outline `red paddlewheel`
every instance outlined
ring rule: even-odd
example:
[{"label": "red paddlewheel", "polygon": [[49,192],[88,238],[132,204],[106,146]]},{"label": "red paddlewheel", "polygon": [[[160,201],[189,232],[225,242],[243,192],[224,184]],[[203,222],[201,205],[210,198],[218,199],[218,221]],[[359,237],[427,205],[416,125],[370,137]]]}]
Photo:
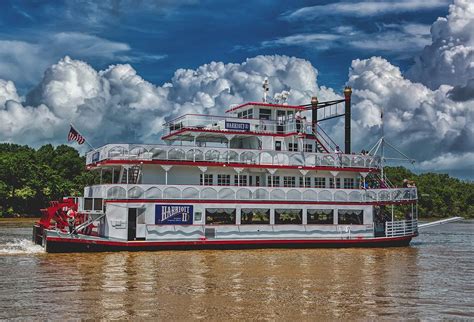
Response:
[{"label": "red paddlewheel", "polygon": [[50,207],[45,209],[41,209],[42,216],[39,222],[39,225],[46,229],[51,228],[53,225],[60,229],[63,230],[67,229],[68,225],[67,218],[67,210],[70,209],[77,211],[78,206],[73,198],[67,198],[60,201],[50,201]]}]

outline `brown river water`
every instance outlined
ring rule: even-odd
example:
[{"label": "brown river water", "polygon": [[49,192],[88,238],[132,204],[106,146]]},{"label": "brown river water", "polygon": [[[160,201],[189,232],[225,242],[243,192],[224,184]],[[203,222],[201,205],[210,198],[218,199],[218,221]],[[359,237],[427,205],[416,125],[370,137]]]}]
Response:
[{"label": "brown river water", "polygon": [[410,247],[385,249],[326,249],[215,251],[188,251],[52,254],[47,254],[30,242],[31,222],[19,221],[0,221],[0,319],[142,319],[185,320],[198,319],[221,320],[300,320],[343,319],[474,319],[474,221],[471,220],[425,229]]}]

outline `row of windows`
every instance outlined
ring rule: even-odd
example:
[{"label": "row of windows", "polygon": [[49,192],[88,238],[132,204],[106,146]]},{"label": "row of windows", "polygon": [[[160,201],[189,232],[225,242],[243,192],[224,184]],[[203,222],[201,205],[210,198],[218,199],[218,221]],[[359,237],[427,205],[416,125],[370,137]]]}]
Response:
[{"label": "row of windows", "polygon": [[241,112],[238,112],[237,116],[239,117],[237,118],[252,119],[253,117],[253,109],[247,109],[249,110],[245,110]]},{"label": "row of windows", "polygon": [[[236,224],[236,208],[206,208],[205,215],[206,224],[211,225],[232,225]],[[260,208],[241,208],[241,225],[252,224],[270,224],[270,209]],[[303,213],[303,209],[274,209],[274,224],[302,224]],[[307,209],[307,224],[327,224],[332,225],[334,222],[334,209]],[[338,210],[338,224],[346,224],[363,225],[363,210],[347,210]]]},{"label": "row of windows", "polygon": [[[292,151],[295,152],[299,151],[298,148],[298,143],[288,143],[288,151]],[[304,147],[304,152],[314,152],[314,149],[312,144],[304,144],[303,149]],[[281,151],[282,149],[282,142],[280,141],[275,141],[275,150],[277,151]]]},{"label": "row of windows", "polygon": [[[335,178],[314,177],[276,176],[267,176],[267,186],[272,187],[280,187],[282,182],[283,187],[296,187],[297,179],[298,177],[298,187],[329,188],[335,188],[354,189],[359,187],[360,181],[359,179],[349,178],[343,178],[342,182],[344,186],[341,186],[341,178]],[[217,174],[217,186],[228,186],[232,185],[239,186],[260,186],[260,176],[243,175]],[[214,185],[214,174],[200,174],[200,185]]]},{"label": "row of windows", "polygon": [[[316,177],[299,177],[299,187],[330,188],[335,188],[354,189],[359,187],[360,180],[352,178],[343,178],[343,185],[341,188],[341,178],[337,178],[334,182],[334,178]],[[283,176],[283,187],[296,187],[296,177],[290,176]],[[280,176],[268,176],[267,182],[268,186],[273,187],[280,187]]]}]

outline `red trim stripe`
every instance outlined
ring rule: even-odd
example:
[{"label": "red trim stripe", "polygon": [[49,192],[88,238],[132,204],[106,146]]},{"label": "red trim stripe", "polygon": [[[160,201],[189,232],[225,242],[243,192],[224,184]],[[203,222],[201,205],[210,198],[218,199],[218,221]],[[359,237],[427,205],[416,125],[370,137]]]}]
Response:
[{"label": "red trim stripe", "polygon": [[56,242],[91,244],[114,246],[141,247],[148,246],[177,246],[200,245],[257,245],[264,244],[281,245],[318,244],[339,244],[378,243],[404,241],[409,240],[417,235],[409,235],[411,236],[393,237],[363,238],[351,239],[298,239],[266,240],[262,239],[256,240],[207,240],[209,239],[186,241],[121,241],[99,240],[95,240],[61,237],[47,237],[47,241]]},{"label": "red trim stripe", "polygon": [[282,165],[258,164],[236,163],[215,162],[203,161],[183,161],[161,160],[104,160],[99,162],[88,164],[89,167],[93,167],[108,164],[112,164],[116,165],[121,164],[155,164],[172,165],[195,166],[222,167],[256,168],[275,169],[294,169],[311,170],[318,171],[316,170],[333,171],[358,172],[378,172],[379,170],[375,168],[344,167],[320,166],[292,166]]}]

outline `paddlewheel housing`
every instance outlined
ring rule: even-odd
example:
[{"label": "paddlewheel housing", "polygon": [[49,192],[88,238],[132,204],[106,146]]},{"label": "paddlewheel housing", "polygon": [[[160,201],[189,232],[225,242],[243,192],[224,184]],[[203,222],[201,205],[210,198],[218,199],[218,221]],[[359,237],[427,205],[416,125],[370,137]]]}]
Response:
[{"label": "paddlewheel housing", "polygon": [[[93,226],[92,223],[85,226],[84,225],[89,219],[89,214],[78,212],[78,203],[76,198],[67,197],[59,201],[50,201],[50,206],[41,210],[42,216],[40,220],[34,225],[33,232],[33,241],[37,244],[42,244],[44,229],[54,229],[66,233],[79,232],[79,231],[74,231],[75,227],[82,226],[79,233],[87,235],[91,234]],[[72,212],[68,211],[72,210]]]}]

